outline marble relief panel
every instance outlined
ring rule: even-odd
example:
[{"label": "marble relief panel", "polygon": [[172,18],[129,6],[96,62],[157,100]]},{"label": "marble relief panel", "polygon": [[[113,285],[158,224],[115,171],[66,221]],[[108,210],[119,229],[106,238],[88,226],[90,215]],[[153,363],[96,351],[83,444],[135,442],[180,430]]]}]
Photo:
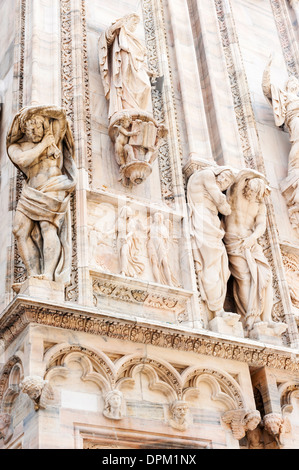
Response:
[{"label": "marble relief panel", "polygon": [[99,271],[156,283],[175,288],[183,288],[182,284],[179,266],[179,248],[181,236],[181,223],[180,218],[176,218],[169,214],[159,210],[132,203],[115,204],[115,200],[109,202],[105,199],[100,198],[96,201],[90,197],[88,205],[89,253],[89,268]]}]

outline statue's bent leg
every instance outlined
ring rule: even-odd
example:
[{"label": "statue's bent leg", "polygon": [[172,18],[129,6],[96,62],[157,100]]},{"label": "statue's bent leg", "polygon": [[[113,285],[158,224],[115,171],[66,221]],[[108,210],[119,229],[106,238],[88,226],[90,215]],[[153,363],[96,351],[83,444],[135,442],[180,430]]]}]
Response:
[{"label": "statue's bent leg", "polygon": [[46,221],[41,221],[40,225],[43,241],[44,272],[43,274],[43,278],[49,280],[54,280],[54,273],[58,263],[60,257],[61,249],[61,245],[59,237],[57,232],[57,228],[51,223]]},{"label": "statue's bent leg", "polygon": [[13,229],[14,236],[16,237],[19,253],[26,268],[28,277],[38,276],[40,273],[40,254],[38,249],[36,245],[31,237],[31,233],[34,227],[34,222],[21,212],[17,210],[15,215]]},{"label": "statue's bent leg", "polygon": [[262,321],[264,321],[270,323],[274,323],[273,319],[272,318],[273,296],[272,280],[271,280],[265,290],[264,303],[264,307],[262,317]]}]

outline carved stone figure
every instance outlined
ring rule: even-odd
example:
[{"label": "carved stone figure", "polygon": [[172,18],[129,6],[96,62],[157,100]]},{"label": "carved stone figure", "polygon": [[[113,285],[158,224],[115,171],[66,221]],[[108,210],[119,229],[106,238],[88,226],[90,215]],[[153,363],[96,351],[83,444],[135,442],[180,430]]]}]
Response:
[{"label": "carved stone figure", "polygon": [[128,206],[123,206],[120,210],[117,222],[116,230],[117,238],[116,242],[119,256],[120,269],[120,273],[125,276],[135,277],[143,272],[144,268],[144,264],[140,260],[141,240],[138,231],[141,229],[140,222],[134,217],[132,209]]},{"label": "carved stone figure", "polygon": [[279,448],[283,446],[282,439],[282,435],[287,432],[290,432],[290,428],[291,428],[289,420],[281,415],[277,413],[269,413],[264,416],[263,421],[264,430],[266,431],[271,438],[274,438],[273,444],[271,443],[271,439],[266,439],[265,446],[267,448],[274,448],[278,447]]},{"label": "carved stone figure", "polygon": [[230,207],[223,192],[232,184],[234,177],[230,168],[218,166],[220,167],[211,167],[201,170],[197,170],[189,179],[187,189],[187,197],[191,229],[191,239],[194,259],[202,298],[206,303],[209,309],[214,315],[219,316],[224,314],[223,307],[227,289],[227,282],[230,275],[226,250],[222,240],[224,236],[224,232],[218,214],[229,215],[231,211]]},{"label": "carved stone figure", "polygon": [[236,409],[238,410],[230,410],[226,412],[222,415],[222,421],[229,425],[232,431],[234,438],[238,440],[242,439],[246,434],[247,431],[253,431],[257,427],[261,420],[260,412],[257,410]]},{"label": "carved stone figure", "polygon": [[256,323],[265,322],[268,327],[279,330],[280,334],[282,326],[286,330],[286,325],[272,321],[273,292],[272,285],[272,275],[271,268],[257,239],[262,236],[266,229],[266,206],[263,198],[270,192],[265,176],[255,171],[246,169],[239,172],[234,183],[228,190],[227,198],[231,208],[231,214],[225,217],[225,232],[224,240],[229,258],[230,271],[233,277],[233,293],[237,311],[242,317],[245,331],[248,335]]},{"label": "carved stone figure", "polygon": [[258,427],[252,430],[248,430],[246,433],[247,440],[249,449],[264,449],[263,432],[259,425]]},{"label": "carved stone figure", "polygon": [[120,111],[130,109],[138,109],[151,113],[152,111],[150,76],[154,74],[148,70],[146,61],[147,54],[145,48],[139,40],[134,34],[140,20],[138,14],[132,13],[114,21],[110,27],[99,37],[99,56],[100,70],[103,82],[106,98],[109,98],[109,118]]},{"label": "carved stone figure", "polygon": [[156,212],[150,220],[147,246],[149,258],[150,260],[155,281],[159,283],[178,287],[179,283],[175,278],[171,271],[169,263],[169,251],[171,242],[170,237],[170,229],[171,223],[169,220],[165,221],[162,212]]},{"label": "carved stone figure", "polygon": [[111,419],[118,420],[122,418],[122,407],[123,393],[118,390],[112,390],[107,393],[105,397],[105,403],[103,412],[104,416]]},{"label": "carved stone figure", "polygon": [[6,413],[0,413],[0,439],[4,439],[4,444],[7,444],[11,438],[13,434],[13,429],[12,418],[10,414]]},{"label": "carved stone figure", "polygon": [[270,69],[272,61],[272,56],[264,70],[262,86],[263,92],[267,100],[273,109],[274,119],[276,126],[281,127],[285,125],[289,133],[291,145],[291,150],[289,154],[288,169],[288,175],[284,182],[280,185],[286,200],[289,210],[290,220],[294,229],[299,233],[299,143],[299,99],[298,95],[299,89],[299,81],[295,76],[291,76],[287,81],[284,89],[280,88],[271,82]]},{"label": "carved stone figure", "polygon": [[136,28],[140,20],[139,16],[133,13],[117,20],[99,37],[99,61],[100,71],[106,97],[109,102],[109,134],[115,145],[116,160],[120,168],[121,181],[126,186],[139,184],[150,175],[152,170],[151,165],[157,156],[161,140],[166,135],[167,131],[163,125],[156,122],[153,115],[150,77],[156,78],[156,74],[148,69],[146,49],[135,35]]},{"label": "carved stone figure", "polygon": [[28,278],[32,277],[65,283],[69,283],[70,267],[70,228],[68,211],[70,195],[76,185],[76,169],[74,161],[74,144],[72,135],[64,109],[54,106],[33,106],[23,108],[14,118],[7,136],[7,150],[9,157],[13,163],[25,175],[25,181],[20,198],[17,205],[13,231],[17,241],[19,253],[26,267]]},{"label": "carved stone figure", "polygon": [[189,408],[188,403],[182,400],[177,400],[171,404],[170,407],[171,419],[170,417],[169,424],[174,428],[183,431],[187,429],[189,424],[188,414]]},{"label": "carved stone figure", "polygon": [[34,407],[36,411],[41,408],[45,408],[50,402],[54,400],[54,392],[52,386],[48,382],[48,381],[39,376],[27,376],[20,384],[20,388],[22,392],[28,395],[30,399],[34,402]]}]

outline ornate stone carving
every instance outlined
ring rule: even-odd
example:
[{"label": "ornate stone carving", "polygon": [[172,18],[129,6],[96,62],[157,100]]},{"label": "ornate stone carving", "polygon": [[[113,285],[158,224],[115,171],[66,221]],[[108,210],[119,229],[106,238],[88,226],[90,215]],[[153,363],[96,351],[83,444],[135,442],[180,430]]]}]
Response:
[{"label": "ornate stone carving", "polygon": [[153,217],[150,217],[149,221],[148,238],[147,245],[148,253],[155,281],[159,283],[171,286],[180,287],[179,283],[172,272],[169,263],[169,254],[171,246],[172,236],[172,225],[169,219],[165,220],[163,214],[160,212],[156,212]]},{"label": "ornate stone carving", "polygon": [[13,434],[14,430],[13,429],[13,424],[11,415],[7,413],[1,413],[0,416],[0,439],[4,439],[4,444],[7,444],[11,438]]},{"label": "ornate stone carving", "polygon": [[140,242],[140,236],[138,232],[141,228],[140,222],[135,217],[132,210],[129,206],[123,206],[120,210],[116,225],[116,234],[117,242],[116,240],[117,250],[119,255],[120,273],[125,276],[136,277],[144,271],[144,265],[140,258],[140,249],[141,251]]},{"label": "ornate stone carving", "polygon": [[273,297],[271,268],[257,239],[262,236],[266,229],[266,207],[263,199],[269,192],[267,181],[263,175],[252,170],[241,170],[232,186],[228,190],[227,198],[231,208],[231,214],[225,217],[224,223],[226,232],[224,239],[229,259],[230,268],[233,278],[233,290],[237,311],[242,317],[246,334],[250,335],[254,327],[266,328],[268,335],[279,336],[286,330],[287,325],[283,323],[273,322],[272,317]]},{"label": "ornate stone carving", "polygon": [[231,211],[230,207],[223,193],[234,180],[234,176],[232,170],[228,167],[213,167],[211,166],[193,173],[188,182],[187,191],[187,197],[191,229],[191,237],[193,254],[201,295],[203,299],[214,316],[221,316],[225,313],[223,307],[227,288],[227,284],[230,274],[228,264],[228,259],[223,240],[224,232],[218,214],[229,215]]},{"label": "ornate stone carving", "polygon": [[282,251],[282,254],[285,271],[291,298],[293,305],[297,308],[299,308],[299,260],[298,256],[292,253]]},{"label": "ornate stone carving", "polygon": [[255,410],[237,409],[239,410],[231,410],[224,413],[222,417],[223,422],[229,425],[232,431],[233,435],[235,439],[239,440],[245,437],[247,431],[251,431],[255,429],[261,421],[261,417],[259,411]]},{"label": "ornate stone carving", "polygon": [[[61,44],[61,63],[62,85],[62,105],[65,110],[71,126],[72,131],[74,134],[74,124],[75,120],[74,107],[75,95],[74,88],[74,79],[75,73],[73,63],[73,55],[75,48],[73,43],[72,22],[72,8],[70,0],[60,0]],[[73,228],[72,233],[72,245],[70,283],[65,290],[66,299],[70,301],[78,301],[78,271],[77,248],[77,231],[76,227],[77,223],[76,212],[76,193],[73,191],[70,201],[70,206],[71,224]],[[85,103],[86,111],[85,121],[87,129],[86,130],[88,136],[90,136],[89,128],[88,126],[90,118],[88,114],[88,95]],[[82,2],[82,22],[84,23],[85,19],[84,10],[84,2]],[[82,53],[86,55],[86,39],[83,43]],[[87,148],[88,157],[90,158],[90,151],[91,143],[89,140]],[[84,82],[86,86],[87,82],[86,75],[88,71],[84,70]],[[86,56],[84,63],[86,68]]]},{"label": "ornate stone carving", "polygon": [[[165,348],[192,352],[209,356],[240,361],[255,367],[267,366],[296,373],[299,371],[299,363],[297,355],[293,352],[289,352],[276,350],[272,351],[265,349],[263,344],[229,344],[226,340],[206,338],[197,333],[183,332],[176,329],[172,330],[161,325],[159,327],[147,324],[145,319],[143,325],[139,325],[135,320],[121,319],[114,315],[108,320],[106,316],[99,313],[95,316],[93,310],[89,313],[75,308],[68,312],[63,309],[55,308],[51,309],[18,299],[13,304],[0,319],[0,330],[6,345],[12,342],[30,323],[34,323],[78,331],[92,332],[94,334],[131,341],[135,343],[152,344],[158,340],[154,338],[154,332],[158,337],[160,346]],[[1,376],[0,378],[0,394],[1,392]]]},{"label": "ornate stone carving", "polygon": [[140,20],[139,16],[133,13],[115,21],[99,38],[99,58],[100,70],[106,97],[109,101],[109,134],[111,139],[115,144],[115,152],[116,160],[120,168],[120,179],[125,186],[130,186],[142,183],[150,174],[152,170],[151,165],[157,157],[161,142],[167,133],[165,126],[154,119],[152,102],[150,77],[156,77],[156,73],[148,69],[146,62],[146,50],[134,33]]},{"label": "ornate stone carving", "polygon": [[189,408],[188,403],[182,400],[176,400],[171,404],[169,408],[170,408],[171,417],[169,420],[169,424],[175,429],[177,429],[181,431],[185,431],[188,427],[189,425],[189,421],[188,416]]},{"label": "ornate stone carving", "polygon": [[[187,321],[188,313],[187,311],[188,303],[191,293],[173,288],[173,291],[170,292],[168,287],[164,287],[158,288],[142,281],[136,281],[137,283],[133,288],[130,282],[117,276],[106,273],[105,276],[95,272],[91,272],[92,278],[94,305],[101,306],[101,297],[107,296],[120,301],[129,302],[152,310],[163,311],[167,312],[177,318],[178,322],[183,321]],[[143,316],[145,315],[140,308],[137,315]]]},{"label": "ornate stone carving", "polygon": [[290,424],[288,419],[277,413],[270,413],[265,415],[263,419],[263,423],[264,429],[270,436],[274,438],[274,440],[278,447],[282,446],[281,438],[284,433],[290,431]]},{"label": "ornate stone carving", "polygon": [[19,252],[26,267],[28,278],[32,277],[65,283],[69,281],[70,273],[68,219],[68,209],[70,194],[74,189],[76,182],[76,169],[74,161],[74,146],[71,131],[63,109],[53,106],[34,106],[23,108],[14,118],[7,136],[7,152],[14,165],[24,173],[26,180],[17,206],[13,229],[18,245]]},{"label": "ornate stone carving", "polygon": [[120,420],[122,417],[122,407],[123,393],[118,390],[113,390],[108,392],[105,396],[105,403],[103,413],[105,417],[115,420]]},{"label": "ornate stone carving", "polygon": [[34,408],[37,412],[40,408],[46,408],[49,403],[54,400],[54,392],[52,387],[47,380],[42,379],[42,377],[38,376],[26,376],[20,384],[20,388],[22,392],[28,395],[30,399],[34,402]]}]

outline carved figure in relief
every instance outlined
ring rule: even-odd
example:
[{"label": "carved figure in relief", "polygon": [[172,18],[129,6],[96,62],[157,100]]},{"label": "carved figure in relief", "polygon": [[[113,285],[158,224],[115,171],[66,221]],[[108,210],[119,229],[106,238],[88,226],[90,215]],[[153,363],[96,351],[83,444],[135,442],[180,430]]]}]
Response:
[{"label": "carved figure in relief", "polygon": [[153,109],[151,95],[151,86],[150,77],[156,79],[156,73],[148,69],[146,62],[146,49],[134,33],[141,18],[135,14],[129,14],[115,21],[99,38],[99,65],[106,98],[109,102],[109,136],[115,144],[116,161],[120,166],[120,179],[125,186],[130,186],[142,183],[152,172],[151,166],[157,155],[161,140],[166,135],[167,130],[153,118]]},{"label": "carved figure in relief", "polygon": [[256,410],[236,409],[238,410],[230,410],[225,412],[222,416],[223,422],[229,425],[232,431],[234,438],[238,440],[242,439],[246,434],[247,431],[253,431],[259,424],[261,420],[260,411]]},{"label": "carved figure in relief", "polygon": [[171,244],[170,234],[171,228],[171,224],[170,220],[164,220],[164,215],[160,212],[156,212],[153,217],[150,218],[148,233],[147,249],[154,277],[156,282],[172,286],[179,287],[179,284],[171,271],[169,263],[169,252]]},{"label": "carved figure in relief", "polygon": [[42,408],[46,408],[47,405],[54,400],[54,392],[52,386],[48,382],[48,381],[39,376],[27,376],[20,384],[20,388],[22,392],[28,395],[30,399],[34,402],[34,407],[36,411]]},{"label": "carved figure in relief", "polygon": [[132,123],[132,119],[130,114],[124,114],[120,120],[120,124],[115,124],[113,127],[117,129],[118,133],[115,139],[115,150],[117,158],[117,163],[121,166],[126,165],[124,164],[130,163],[137,160],[134,153],[133,146],[129,144],[129,137],[133,136],[138,135],[139,131],[133,132],[129,132],[128,129]]},{"label": "carved figure in relief", "polygon": [[189,408],[188,403],[182,400],[177,400],[171,404],[170,407],[171,419],[170,417],[169,424],[174,428],[183,431],[187,429],[189,425],[189,421],[188,416]]},{"label": "carved figure in relief", "polygon": [[291,150],[289,154],[288,169],[288,175],[284,182],[280,185],[289,207],[289,216],[294,229],[299,233],[299,142],[299,81],[295,76],[291,76],[287,81],[284,89],[280,88],[271,82],[270,69],[272,61],[271,56],[264,72],[262,86],[263,92],[267,100],[273,109],[274,119],[276,126],[281,127],[285,125],[289,133],[291,145]]},{"label": "carved figure in relief", "polygon": [[0,413],[0,439],[4,439],[4,444],[7,444],[13,435],[13,429],[12,418],[10,414],[6,413]]},{"label": "carved figure in relief", "polygon": [[263,421],[264,430],[266,431],[265,440],[265,448],[279,448],[283,445],[282,438],[283,434],[291,431],[291,426],[289,420],[285,418],[280,414],[276,413],[269,413],[264,416]]},{"label": "carved figure in relief", "polygon": [[7,136],[7,150],[9,157],[13,163],[25,175],[25,181],[20,198],[17,205],[13,231],[17,241],[19,252],[27,270],[27,276],[65,283],[69,283],[70,267],[70,228],[68,211],[70,195],[76,185],[76,167],[74,161],[74,144],[72,135],[64,109],[54,106],[34,106],[21,109],[14,119]]},{"label": "carved figure in relief", "polygon": [[141,243],[140,231],[141,227],[140,221],[134,216],[131,208],[127,206],[123,206],[120,210],[117,222],[116,230],[117,242],[117,248],[119,256],[120,269],[120,273],[125,276],[135,277],[143,272],[144,266],[140,259]]},{"label": "carved figure in relief", "polygon": [[122,418],[122,407],[123,393],[118,390],[112,390],[107,393],[105,397],[105,401],[103,413],[106,417],[111,419],[118,420]]},{"label": "carved figure in relief", "polygon": [[265,177],[256,171],[246,169],[239,172],[233,185],[229,188],[227,196],[231,209],[231,213],[225,217],[224,225],[226,231],[224,240],[229,258],[230,271],[233,277],[233,291],[237,312],[241,314],[245,330],[248,334],[255,324],[259,322],[266,322],[269,327],[279,328],[283,325],[272,321],[273,292],[272,285],[272,273],[271,268],[257,239],[262,236],[266,229],[266,207],[264,198],[270,191]]},{"label": "carved figure in relief", "polygon": [[222,240],[224,236],[224,233],[218,213],[225,215],[229,215],[231,211],[230,206],[223,192],[234,182],[234,176],[232,170],[228,167],[210,167],[205,169],[196,171],[189,179],[187,187],[187,197],[191,230],[191,238],[193,253],[201,295],[210,310],[215,316],[220,316],[224,315],[223,307],[227,289],[227,284],[230,274],[226,250]]}]

